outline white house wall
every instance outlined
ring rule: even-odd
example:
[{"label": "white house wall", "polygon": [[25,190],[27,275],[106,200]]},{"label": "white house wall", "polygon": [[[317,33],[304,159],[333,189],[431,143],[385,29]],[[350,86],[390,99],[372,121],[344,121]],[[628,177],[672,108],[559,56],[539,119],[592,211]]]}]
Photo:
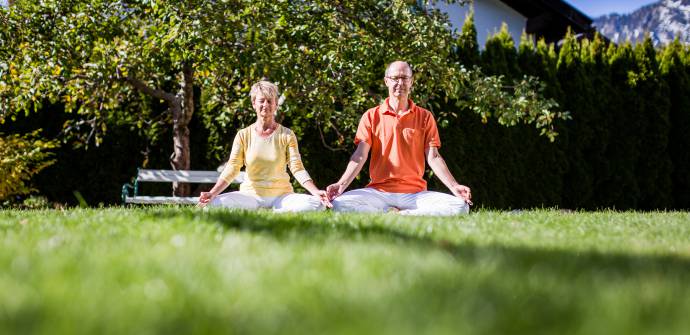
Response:
[{"label": "white house wall", "polygon": [[503,22],[507,23],[511,35],[517,44],[526,26],[527,18],[499,0],[474,0],[472,5],[448,4],[443,1],[437,1],[434,7],[448,13],[450,22],[455,30],[460,31],[471,6],[474,6],[474,16],[478,42],[481,49],[483,49],[487,39],[499,30]]}]

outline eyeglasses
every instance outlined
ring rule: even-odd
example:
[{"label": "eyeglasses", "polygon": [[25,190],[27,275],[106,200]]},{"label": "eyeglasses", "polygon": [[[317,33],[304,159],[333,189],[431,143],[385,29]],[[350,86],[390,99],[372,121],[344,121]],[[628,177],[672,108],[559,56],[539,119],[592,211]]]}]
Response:
[{"label": "eyeglasses", "polygon": [[409,82],[412,78],[413,77],[407,76],[396,76],[394,77],[388,76],[385,78],[387,78],[395,82],[401,81],[404,82]]}]

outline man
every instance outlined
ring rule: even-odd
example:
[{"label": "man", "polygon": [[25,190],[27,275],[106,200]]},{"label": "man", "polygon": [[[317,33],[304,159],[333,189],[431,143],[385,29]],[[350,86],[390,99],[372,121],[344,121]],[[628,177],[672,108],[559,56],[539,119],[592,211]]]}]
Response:
[{"label": "man", "polygon": [[[380,212],[389,211],[398,211],[402,214],[419,215],[453,215],[468,212],[471,204],[471,192],[469,188],[456,182],[438,151],[440,141],[436,124],[431,112],[416,105],[408,98],[413,84],[413,73],[409,64],[402,61],[395,61],[386,68],[384,81],[388,89],[389,96],[383,104],[367,111],[361,118],[355,139],[357,148],[351,157],[344,173],[338,182],[328,186],[326,190],[336,211]],[[426,182],[423,178],[425,167],[425,158],[432,170],[454,195],[437,192],[427,191]],[[371,181],[366,188],[353,190],[342,194],[361,170],[366,161],[371,150],[370,175]]]}]

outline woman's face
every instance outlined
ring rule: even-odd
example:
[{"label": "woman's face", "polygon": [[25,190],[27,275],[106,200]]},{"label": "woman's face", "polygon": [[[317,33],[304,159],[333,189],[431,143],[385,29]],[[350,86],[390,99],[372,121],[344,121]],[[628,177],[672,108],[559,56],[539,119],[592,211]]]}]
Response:
[{"label": "woman's face", "polygon": [[277,105],[276,101],[265,97],[260,93],[255,97],[252,105],[255,110],[257,114],[257,118],[266,121],[273,120],[274,118]]}]

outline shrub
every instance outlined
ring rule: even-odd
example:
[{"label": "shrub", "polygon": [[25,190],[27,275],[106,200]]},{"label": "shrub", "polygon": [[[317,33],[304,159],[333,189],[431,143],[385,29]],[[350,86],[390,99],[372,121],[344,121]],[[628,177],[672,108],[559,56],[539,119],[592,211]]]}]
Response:
[{"label": "shrub", "polygon": [[34,132],[22,135],[17,134],[7,135],[0,134],[0,200],[5,200],[12,196],[28,194],[36,190],[29,185],[31,178],[43,169],[54,163],[56,159],[52,159],[53,154],[49,151],[57,146],[56,141],[47,141],[39,137],[39,130]]}]

